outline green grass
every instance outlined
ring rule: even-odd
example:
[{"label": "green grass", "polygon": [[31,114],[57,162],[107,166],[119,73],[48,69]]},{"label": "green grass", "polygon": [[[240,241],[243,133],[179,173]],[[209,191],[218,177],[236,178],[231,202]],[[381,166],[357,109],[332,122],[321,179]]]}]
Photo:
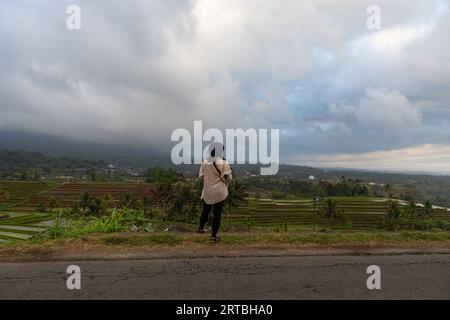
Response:
[{"label": "green grass", "polygon": [[[337,246],[385,245],[400,244],[415,244],[435,242],[444,243],[450,243],[450,232],[430,231],[426,232],[414,231],[390,232],[344,232],[340,231],[310,232],[302,234],[297,232],[269,232],[237,233],[223,233],[221,243],[228,245],[236,245],[240,246],[253,245],[297,245],[302,246],[315,245],[332,247]],[[103,243],[109,245],[135,246],[156,244],[160,245],[195,244],[210,244],[209,236],[200,236],[189,234],[183,234],[157,233],[155,234],[142,236],[138,235],[126,236],[113,236],[102,239]]]},{"label": "green grass", "polygon": [[107,245],[115,246],[120,245],[120,246],[129,245],[152,245],[156,244],[161,245],[174,245],[181,244],[183,240],[183,237],[177,235],[171,234],[155,234],[143,236],[120,237],[114,236],[108,237],[103,239],[103,243]]},{"label": "green grass", "polygon": [[[257,244],[285,244],[308,245],[325,245],[329,246],[350,245],[383,245],[403,243],[450,242],[450,232],[420,232],[416,231],[388,232],[357,232],[353,233],[335,231],[337,232],[329,233],[316,232],[304,234],[292,233],[266,233],[244,234],[228,234],[224,235],[222,240],[224,244],[240,245]],[[196,237],[193,241],[197,243],[207,243],[209,239],[200,237]]]},{"label": "green grass", "polygon": [[[433,243],[448,246],[450,242],[450,232],[434,231],[401,231],[397,232],[377,231],[340,231],[323,229],[319,231],[305,231],[291,230],[285,231],[261,230],[249,232],[233,233],[221,232],[222,241],[218,245],[229,245],[237,248],[254,247],[281,247],[298,248],[309,247],[330,248],[367,246],[371,247],[382,246],[398,246],[407,245],[417,247]],[[188,232],[183,233],[159,232],[152,233],[125,233],[110,235],[100,235],[93,237],[81,237],[85,243],[102,244],[109,246],[169,246],[181,245],[186,247],[193,246],[211,245],[209,235],[200,235]],[[55,241],[48,237],[36,237],[25,242],[19,238],[11,238],[9,243],[0,243],[0,247],[17,247],[30,245],[45,246]],[[66,232],[63,237],[73,238],[80,236],[81,232]],[[57,241],[64,238],[56,237]]]}]

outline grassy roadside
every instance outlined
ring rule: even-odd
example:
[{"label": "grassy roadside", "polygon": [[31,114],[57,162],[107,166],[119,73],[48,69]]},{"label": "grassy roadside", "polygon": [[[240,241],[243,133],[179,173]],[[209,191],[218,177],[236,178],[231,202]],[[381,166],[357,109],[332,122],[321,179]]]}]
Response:
[{"label": "grassy roadside", "polygon": [[[42,232],[28,240],[12,239],[8,242],[0,242],[0,260],[5,253],[10,256],[18,255],[25,250],[29,256],[33,249],[39,258],[45,251],[56,255],[65,251],[76,251],[85,252],[86,248],[96,247],[113,254],[115,249],[125,251],[140,250],[152,250],[156,248],[162,251],[177,251],[202,249],[209,250],[230,248],[238,252],[254,248],[263,249],[267,248],[288,249],[306,248],[385,247],[412,247],[440,246],[444,248],[450,248],[450,232],[439,229],[428,231],[388,231],[374,230],[366,231],[331,229],[323,227],[318,230],[304,227],[270,226],[263,227],[228,226],[225,222],[221,230],[222,241],[216,245],[210,243],[208,234],[201,235],[194,233],[196,225],[156,220],[146,218],[143,212],[139,210],[113,210],[110,214],[97,217],[75,217],[61,211],[55,216],[53,223]],[[22,234],[27,234],[27,230],[21,230]]]},{"label": "grassy roadside", "polygon": [[222,241],[217,244],[211,244],[208,235],[199,235],[189,232],[156,232],[152,233],[132,232],[121,232],[101,234],[90,234],[72,237],[54,239],[44,238],[31,240],[26,242],[18,241],[0,244],[0,250],[8,248],[44,247],[49,246],[56,247],[60,244],[66,244],[78,241],[86,245],[98,245],[112,247],[167,246],[165,247],[182,246],[231,246],[235,247],[268,246],[306,247],[311,246],[315,247],[378,246],[421,245],[435,244],[450,245],[450,232],[436,231],[407,231],[391,232],[381,231],[359,232],[332,231],[324,232],[283,232],[256,231],[252,232],[221,233]]},{"label": "grassy roadside", "polygon": [[358,254],[388,254],[393,251],[397,254],[418,253],[450,253],[450,232],[433,231],[373,232],[345,232],[339,231],[323,233],[319,232],[252,232],[238,233],[221,233],[222,241],[218,243],[211,243],[208,235],[200,235],[189,232],[156,232],[152,233],[132,232],[123,232],[88,234],[72,238],[38,239],[31,241],[19,241],[0,244],[0,263],[11,262],[94,260],[184,258],[225,256],[234,257],[276,255],[283,256],[287,255]]},{"label": "grassy roadside", "polygon": [[[361,232],[343,233],[339,232],[329,233],[312,232],[308,233],[248,233],[224,234],[221,243],[225,245],[247,246],[256,245],[269,245],[332,246],[380,245],[407,244],[426,244],[432,242],[446,243],[450,244],[450,232],[423,232],[403,231],[401,232]],[[102,239],[104,244],[113,246],[118,245],[126,246],[131,245],[135,246],[156,244],[161,245],[174,245],[209,244],[209,238],[200,236],[169,234],[153,234],[151,235],[132,235],[127,237],[119,236],[107,236]]]}]

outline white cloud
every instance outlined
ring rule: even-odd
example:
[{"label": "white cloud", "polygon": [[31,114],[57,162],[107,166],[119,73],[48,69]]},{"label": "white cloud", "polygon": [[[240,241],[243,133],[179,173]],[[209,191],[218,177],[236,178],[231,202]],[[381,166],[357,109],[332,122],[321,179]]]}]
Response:
[{"label": "white cloud", "polygon": [[450,174],[450,145],[441,145],[428,144],[411,147],[392,150],[384,150],[359,154],[342,154],[312,155],[291,159],[293,163],[300,161],[303,163],[314,166],[363,169],[386,170],[411,171],[420,171]]},{"label": "white cloud", "polygon": [[378,129],[382,132],[386,131],[396,131],[421,125],[421,115],[417,108],[403,95],[397,91],[391,91],[383,89],[366,88],[365,97],[361,98],[355,105],[341,105],[334,103],[330,104],[328,111],[337,120],[349,123],[358,124],[368,128]]},{"label": "white cloud", "polygon": [[361,124],[365,126],[375,127],[381,130],[396,130],[411,126],[418,126],[421,122],[421,116],[419,112],[408,100],[405,96],[396,91],[391,92],[386,90],[368,88],[366,91],[366,97],[361,100],[355,110],[356,117]]}]

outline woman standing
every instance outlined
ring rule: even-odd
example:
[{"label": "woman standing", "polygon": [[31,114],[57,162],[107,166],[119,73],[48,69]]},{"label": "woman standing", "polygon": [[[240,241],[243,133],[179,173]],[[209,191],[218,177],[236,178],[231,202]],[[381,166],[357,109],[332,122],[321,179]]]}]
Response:
[{"label": "woman standing", "polygon": [[210,144],[209,150],[210,156],[208,159],[203,161],[200,168],[199,176],[203,181],[203,187],[201,197],[203,201],[203,208],[200,220],[199,233],[203,233],[205,232],[204,228],[211,210],[213,211],[213,218],[211,240],[213,242],[217,242],[221,239],[217,235],[220,226],[222,209],[223,209],[224,203],[228,195],[228,185],[231,181],[232,177],[230,166],[223,157],[224,148],[222,144],[215,142]]}]

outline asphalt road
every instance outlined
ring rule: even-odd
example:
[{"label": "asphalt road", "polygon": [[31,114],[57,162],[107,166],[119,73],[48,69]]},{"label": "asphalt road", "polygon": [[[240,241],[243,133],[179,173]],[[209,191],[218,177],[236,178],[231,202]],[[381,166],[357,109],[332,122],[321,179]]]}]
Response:
[{"label": "asphalt road", "polygon": [[[249,258],[211,258],[107,261],[32,263],[12,263],[0,264],[0,299],[250,299],[450,299],[450,255],[435,255],[354,256],[259,257]],[[78,265],[81,270],[81,290],[68,290],[66,283],[68,276],[65,269],[70,265]],[[378,265],[381,269],[381,290],[369,290],[365,282],[369,276],[366,272],[369,265]]]}]

